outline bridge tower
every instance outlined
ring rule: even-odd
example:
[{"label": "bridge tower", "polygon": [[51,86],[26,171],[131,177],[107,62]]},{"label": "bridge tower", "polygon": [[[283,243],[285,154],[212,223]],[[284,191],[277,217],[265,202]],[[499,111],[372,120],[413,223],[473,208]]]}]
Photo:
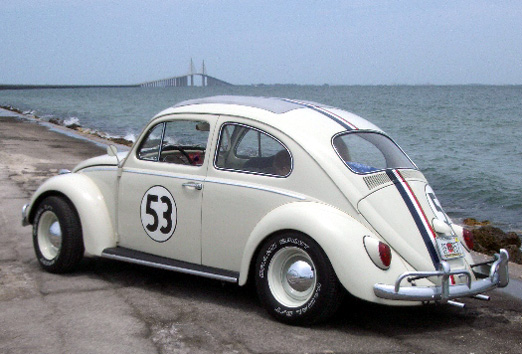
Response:
[{"label": "bridge tower", "polygon": [[204,59],[202,62],[202,68],[201,72],[202,78],[202,85],[203,87],[208,86],[207,74]]},{"label": "bridge tower", "polygon": [[190,64],[190,68],[189,72],[190,78],[190,86],[194,86],[194,81],[195,67],[192,59],[191,57]]}]

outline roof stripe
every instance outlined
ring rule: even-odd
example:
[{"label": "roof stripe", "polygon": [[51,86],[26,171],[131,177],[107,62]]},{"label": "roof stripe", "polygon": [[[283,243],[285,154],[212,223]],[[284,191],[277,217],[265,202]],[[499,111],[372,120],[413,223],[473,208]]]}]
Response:
[{"label": "roof stripe", "polygon": [[344,118],[328,110],[323,107],[317,105],[310,102],[296,100],[290,99],[283,99],[284,101],[300,105],[309,108],[318,112],[337,122],[338,123],[348,130],[359,130],[355,125]]},{"label": "roof stripe", "polygon": [[432,239],[435,239],[436,236],[420,204],[411,188],[404,178],[398,170],[392,170],[388,169],[386,172],[397,188],[408,208],[424,241],[433,263],[436,269],[439,269],[440,261],[439,257]]}]

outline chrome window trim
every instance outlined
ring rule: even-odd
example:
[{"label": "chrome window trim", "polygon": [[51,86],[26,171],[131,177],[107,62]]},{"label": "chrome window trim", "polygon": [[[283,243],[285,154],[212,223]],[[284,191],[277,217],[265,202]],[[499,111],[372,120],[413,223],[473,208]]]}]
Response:
[{"label": "chrome window trim", "polygon": [[[292,174],[294,167],[294,159],[292,154],[290,150],[286,145],[277,138],[271,134],[259,128],[254,127],[246,124],[230,121],[225,121],[220,127],[218,135],[218,139],[216,145],[215,153],[213,161],[213,167],[217,170],[241,173],[253,175],[265,176],[279,178],[286,178]],[[217,160],[219,153],[219,149],[223,130],[226,125],[233,125],[240,126],[257,131],[268,136],[273,139],[281,145],[288,153],[290,157],[291,164],[289,173],[285,175],[275,175],[271,174],[252,171],[233,169],[229,168],[225,168],[217,166]],[[235,149],[237,148],[237,144],[234,148],[234,154],[237,156]]]},{"label": "chrome window trim", "polygon": [[[165,131],[166,125],[166,121],[162,121],[152,126],[141,140],[135,152],[135,155],[137,159],[141,161],[160,162],[159,158],[161,153],[161,148],[163,144],[163,142]],[[162,125],[162,129],[160,141],[158,149],[158,155],[157,155],[155,160],[149,160],[140,158],[139,154],[143,146],[143,145],[147,140],[149,136],[156,127],[161,124]]]},{"label": "chrome window trim", "polygon": [[[163,145],[167,126],[168,123],[174,122],[178,122],[183,121],[188,122],[192,121],[197,122],[205,122],[210,124],[208,120],[192,119],[185,119],[174,119],[161,121],[150,128],[147,134],[141,141],[135,153],[136,157],[139,161],[144,161],[160,163],[164,163],[174,165],[178,165],[194,167],[199,168],[203,166],[204,162],[200,165],[194,165],[177,163],[161,161],[160,157],[163,149]],[[147,139],[150,133],[160,124],[163,125],[162,130],[158,152],[158,154],[155,160],[149,160],[140,158],[139,153],[141,150],[142,146]],[[210,134],[207,137],[207,141],[204,152],[208,150]]]},{"label": "chrome window trim", "polygon": [[[331,144],[334,150],[345,166],[352,172],[359,175],[367,175],[381,172],[385,171],[391,168],[378,169],[374,171],[368,172],[357,172],[352,169],[344,160],[341,156],[339,152],[336,148],[334,144],[334,139],[342,135],[354,134],[365,133],[373,133],[381,135],[390,140],[403,154],[413,166],[415,170],[421,171],[413,161],[406,153],[393,139],[383,132],[375,130],[367,129],[366,130],[362,130],[342,131],[334,135],[331,139]],[[400,167],[398,168],[392,168],[397,170],[406,169],[413,169],[411,168]]]}]

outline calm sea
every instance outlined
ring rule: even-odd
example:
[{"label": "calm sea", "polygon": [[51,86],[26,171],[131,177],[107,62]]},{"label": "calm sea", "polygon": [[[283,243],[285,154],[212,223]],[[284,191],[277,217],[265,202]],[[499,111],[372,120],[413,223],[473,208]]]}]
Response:
[{"label": "calm sea", "polygon": [[368,119],[383,129],[402,146],[427,177],[448,213],[457,220],[467,217],[472,217],[482,220],[487,219],[503,229],[522,231],[522,86],[277,86],[242,86],[215,88],[190,87],[186,88],[99,88],[15,90],[0,91],[0,105],[9,105],[25,111],[32,111],[40,117],[76,120],[83,126],[103,131],[115,136],[135,137],[154,114],[182,100],[221,94],[283,97],[310,100],[342,108]]}]

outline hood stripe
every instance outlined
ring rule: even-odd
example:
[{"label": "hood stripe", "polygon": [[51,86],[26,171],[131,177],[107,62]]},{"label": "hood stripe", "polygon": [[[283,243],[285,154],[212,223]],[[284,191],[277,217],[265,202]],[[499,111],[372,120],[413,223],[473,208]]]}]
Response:
[{"label": "hood stripe", "polygon": [[440,264],[440,260],[433,241],[436,236],[420,204],[408,183],[405,180],[398,170],[387,170],[386,172],[397,188],[408,208],[417,226],[426,246],[436,270],[438,269]]},{"label": "hood stripe", "polygon": [[283,99],[284,101],[289,102],[309,108],[315,111],[324,115],[338,123],[342,126],[347,130],[359,130],[356,126],[344,118],[324,108],[309,102],[295,100],[289,99]]}]

